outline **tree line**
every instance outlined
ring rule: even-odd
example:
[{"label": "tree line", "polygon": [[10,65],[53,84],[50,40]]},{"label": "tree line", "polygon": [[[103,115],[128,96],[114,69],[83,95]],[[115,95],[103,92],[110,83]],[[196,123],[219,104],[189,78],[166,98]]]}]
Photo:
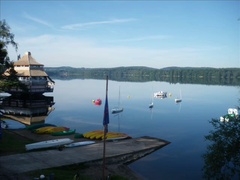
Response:
[{"label": "tree line", "polygon": [[199,84],[225,85],[240,85],[240,68],[180,68],[172,67],[161,69],[157,69],[145,67],[129,67],[107,68],[79,68],[63,67],[51,68],[46,67],[45,69],[49,76],[56,79],[105,79],[108,74],[109,79],[119,81],[134,81],[138,82],[153,81],[165,81],[171,83]]}]

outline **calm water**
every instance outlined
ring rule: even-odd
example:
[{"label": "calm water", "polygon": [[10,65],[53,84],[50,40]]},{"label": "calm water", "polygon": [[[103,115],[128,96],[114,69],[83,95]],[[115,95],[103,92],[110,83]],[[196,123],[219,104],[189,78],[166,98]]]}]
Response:
[{"label": "calm water", "polygon": [[[201,155],[206,152],[206,148],[207,142],[203,139],[213,127],[208,121],[214,118],[218,118],[227,113],[227,108],[234,108],[238,105],[239,91],[238,87],[223,86],[219,86],[179,84],[171,84],[164,82],[118,82],[109,80],[109,109],[116,107],[118,103],[119,91],[120,86],[120,103],[124,107],[124,111],[118,116],[110,114],[110,118],[109,131],[116,132],[122,132],[134,137],[148,136],[160,138],[172,143],[155,152],[129,165],[132,170],[146,179],[157,180],[161,179],[165,180],[184,179],[202,179],[203,174],[201,170],[204,164]],[[102,124],[105,100],[105,96],[106,80],[72,80],[66,81],[56,80],[54,93],[44,94],[47,96],[54,96],[55,105],[53,106],[55,109],[48,117],[46,122],[68,127],[72,129],[76,129],[78,133],[84,133],[95,130],[103,130]],[[172,94],[171,98],[159,99],[153,98],[154,106],[151,111],[148,107],[152,100],[152,93],[159,91],[165,91]],[[104,101],[101,106],[95,106],[91,101],[100,98]],[[176,104],[174,100],[180,97],[180,90],[182,95],[182,103]]]}]

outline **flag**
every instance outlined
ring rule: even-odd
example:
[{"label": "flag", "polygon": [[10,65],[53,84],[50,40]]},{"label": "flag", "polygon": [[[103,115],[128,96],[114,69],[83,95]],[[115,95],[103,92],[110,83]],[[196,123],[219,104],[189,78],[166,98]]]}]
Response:
[{"label": "flag", "polygon": [[106,94],[106,98],[104,112],[103,125],[106,125],[106,134],[108,131],[109,117],[108,101],[108,100],[107,96]]}]

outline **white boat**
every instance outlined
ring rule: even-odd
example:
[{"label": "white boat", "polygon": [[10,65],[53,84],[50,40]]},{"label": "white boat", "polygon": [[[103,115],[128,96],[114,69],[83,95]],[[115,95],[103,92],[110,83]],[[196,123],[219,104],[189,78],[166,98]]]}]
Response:
[{"label": "white boat", "polygon": [[234,114],[236,117],[238,114],[238,110],[237,109],[229,108],[228,111],[229,116],[230,114]]},{"label": "white boat", "polygon": [[35,149],[47,148],[52,147],[64,145],[72,143],[75,140],[72,140],[68,138],[65,138],[61,139],[57,139],[45,141],[40,142],[36,143],[28,144],[25,146],[27,151]]},{"label": "white boat", "polygon": [[167,92],[160,91],[156,93],[154,93],[155,98],[156,97],[161,96],[167,96]]},{"label": "white boat", "polygon": [[69,144],[64,146],[65,147],[69,148],[70,147],[74,147],[88,145],[93,144],[96,142],[94,141],[85,141],[81,142],[78,142]]},{"label": "white boat", "polygon": [[119,109],[118,108],[116,109],[112,109],[112,114],[117,113],[119,113],[123,111],[123,108]]},{"label": "white boat", "polygon": [[149,103],[149,108],[153,108],[153,96],[152,97],[152,103],[150,105]]},{"label": "white boat", "polygon": [[176,98],[175,101],[177,103],[182,102],[182,98],[181,91],[180,89],[180,98]]},{"label": "white boat", "polygon": [[112,109],[112,114],[119,113],[123,111],[123,106],[121,109],[120,107],[120,85],[119,88],[119,94],[118,103],[118,107],[114,109]]},{"label": "white boat", "polygon": [[150,105],[149,103],[149,108],[153,108],[153,101]]}]

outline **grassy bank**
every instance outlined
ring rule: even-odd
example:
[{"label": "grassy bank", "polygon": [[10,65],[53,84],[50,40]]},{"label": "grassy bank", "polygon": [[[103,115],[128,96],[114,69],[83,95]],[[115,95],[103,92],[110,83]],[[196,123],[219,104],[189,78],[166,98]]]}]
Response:
[{"label": "grassy bank", "polygon": [[[50,174],[54,172],[54,180],[73,180],[75,175],[78,173],[79,175],[79,180],[90,180],[101,179],[102,175],[101,167],[99,166],[92,167],[85,164],[80,164],[78,165],[71,165],[53,168],[48,169],[44,169],[36,171],[29,172],[24,174],[24,176],[26,176],[30,178],[30,179],[39,178],[41,174],[45,175],[46,179],[46,180],[49,179]],[[4,156],[13,154],[26,153],[25,146],[25,145],[30,143],[34,143],[35,141],[25,138],[9,130],[3,130],[3,134],[2,137],[3,137],[0,141],[0,156]],[[111,180],[127,180],[129,179],[118,175],[117,174],[117,170],[116,168],[116,172],[110,172],[115,175],[111,175]]]}]

